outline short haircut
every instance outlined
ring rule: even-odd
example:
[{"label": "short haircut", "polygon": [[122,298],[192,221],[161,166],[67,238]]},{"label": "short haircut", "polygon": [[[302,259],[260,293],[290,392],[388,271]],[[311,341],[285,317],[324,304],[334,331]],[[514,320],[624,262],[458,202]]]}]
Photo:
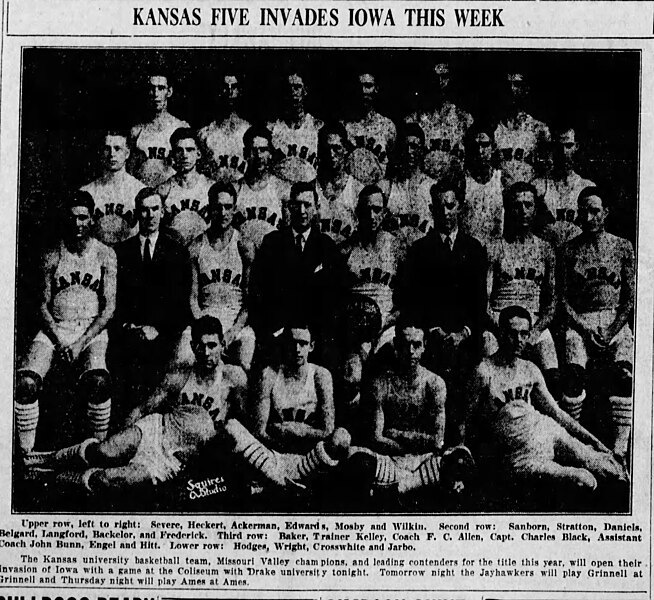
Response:
[{"label": "short haircut", "polygon": [[607,210],[610,206],[607,196],[604,190],[597,186],[586,186],[579,194],[577,200],[578,205],[585,201],[590,197],[595,196],[601,199],[603,208]]},{"label": "short haircut", "polygon": [[414,328],[423,331],[423,335],[425,332],[424,327],[416,315],[410,312],[402,312],[399,316],[396,322],[395,327],[396,336],[401,330],[409,328]]},{"label": "short haircut", "polygon": [[296,200],[299,195],[308,192],[313,194],[314,204],[317,204],[319,199],[315,181],[311,181],[309,182],[297,182],[292,185],[290,191],[290,196],[289,194],[290,201]]},{"label": "short haircut", "polygon": [[475,121],[465,134],[465,144],[466,148],[473,144],[477,136],[483,133],[488,135],[492,146],[494,143],[494,127],[489,121]]},{"label": "short haircut", "polygon": [[146,69],[143,76],[143,80],[144,84],[148,83],[150,78],[155,77],[161,77],[165,78],[167,83],[168,87],[173,87],[173,80],[171,75],[165,67],[157,65],[152,65]]},{"label": "short haircut", "polygon": [[157,196],[163,205],[163,201],[161,196],[157,190],[151,187],[144,187],[136,194],[135,199],[135,206],[137,210],[142,206],[143,201],[147,198]]},{"label": "short haircut", "polygon": [[91,194],[87,191],[79,190],[75,190],[64,195],[61,207],[62,211],[68,211],[76,207],[82,207],[86,208],[91,216],[94,216],[95,203]]},{"label": "short haircut", "polygon": [[430,191],[430,195],[433,203],[437,202],[440,195],[450,191],[454,193],[459,203],[462,204],[465,198],[465,181],[462,177],[458,177],[453,175],[447,175],[439,181],[431,186]]},{"label": "short haircut", "polygon": [[223,328],[220,320],[213,316],[209,315],[205,315],[195,320],[194,320],[191,326],[191,336],[193,341],[197,341],[204,335],[218,335],[219,339],[223,342]]},{"label": "short haircut", "polygon": [[289,337],[292,329],[297,329],[304,330],[308,331],[313,341],[313,333],[311,328],[306,321],[300,319],[287,322],[284,327],[281,336],[283,340]]},{"label": "short haircut", "polygon": [[504,196],[504,200],[505,204],[512,202],[516,198],[518,194],[523,193],[531,193],[535,201],[538,199],[538,194],[536,189],[534,185],[530,183],[522,181],[519,181],[512,184],[505,192]]},{"label": "short haircut", "polygon": [[365,199],[371,197],[372,195],[379,194],[382,196],[383,204],[384,208],[386,208],[388,203],[388,199],[386,194],[384,192],[378,185],[374,184],[368,184],[359,192],[357,206]]},{"label": "short haircut", "polygon": [[503,309],[499,314],[498,325],[501,330],[507,326],[510,320],[517,317],[527,320],[531,329],[532,323],[532,318],[530,313],[522,306],[513,305]]},{"label": "short haircut", "polygon": [[237,193],[235,188],[233,184],[228,182],[217,182],[212,184],[208,191],[208,200],[210,205],[218,199],[219,194],[223,193],[227,193],[232,199],[235,206],[237,202]]},{"label": "short haircut", "polygon": [[182,140],[191,139],[195,142],[196,146],[199,146],[199,141],[197,136],[194,130],[188,127],[181,127],[176,129],[173,133],[170,138],[170,144],[173,148],[178,142]]},{"label": "short haircut", "polygon": [[415,137],[419,138],[423,146],[424,146],[426,140],[425,136],[424,131],[420,125],[416,123],[407,123],[400,126],[398,130],[398,136],[397,136],[399,140],[405,140],[409,137]]},{"label": "short haircut", "polygon": [[350,144],[347,132],[345,126],[339,122],[331,122],[326,124],[319,130],[318,137],[318,145],[319,153],[321,153],[321,149],[326,145],[328,136],[333,135],[338,135],[340,138],[345,148],[349,151],[350,147]]},{"label": "short haircut", "polygon": [[106,137],[120,137],[124,138],[126,142],[129,140],[129,136],[128,132],[124,130],[114,129],[106,129],[102,134],[101,139],[103,142]]},{"label": "short haircut", "polygon": [[248,148],[252,146],[255,138],[259,137],[267,140],[269,147],[272,148],[272,134],[270,130],[266,127],[262,125],[254,125],[247,129],[243,137],[243,143],[245,148]]}]

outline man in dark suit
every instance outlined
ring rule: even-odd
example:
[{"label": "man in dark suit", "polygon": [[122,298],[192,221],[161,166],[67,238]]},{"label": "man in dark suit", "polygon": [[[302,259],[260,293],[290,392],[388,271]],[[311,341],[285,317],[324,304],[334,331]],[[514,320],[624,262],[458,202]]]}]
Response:
[{"label": "man in dark suit", "polygon": [[306,322],[311,328],[316,341],[315,361],[326,362],[325,353],[334,338],[334,320],[343,297],[344,262],[334,242],[313,225],[317,214],[318,197],[315,184],[302,182],[292,185],[288,207],[291,225],[267,234],[255,258],[250,285],[250,315],[258,340],[265,344],[264,339],[270,342],[275,333],[282,329],[286,323],[300,319]]},{"label": "man in dark suit", "polygon": [[174,345],[188,321],[190,285],[190,267],[187,251],[178,243],[159,231],[163,209],[162,199],[153,188],[145,188],[136,195],[135,204],[140,233],[115,246],[118,262],[118,286],[117,307],[113,330],[114,356],[120,364],[126,386],[126,392],[133,395],[132,402],[140,401],[137,397],[145,393],[158,379],[164,366],[171,356]]},{"label": "man in dark suit", "polygon": [[[396,305],[402,313],[409,313],[429,333],[425,361],[426,367],[442,376],[448,387],[448,419],[457,421],[461,416],[455,407],[457,393],[464,382],[465,375],[479,358],[480,341],[483,329],[487,295],[486,284],[486,254],[481,244],[475,239],[459,230],[458,223],[460,209],[464,196],[464,183],[458,179],[447,178],[431,187],[432,211],[436,228],[412,245],[399,271],[396,286]],[[448,430],[457,431],[449,428],[455,423],[448,423]]]}]

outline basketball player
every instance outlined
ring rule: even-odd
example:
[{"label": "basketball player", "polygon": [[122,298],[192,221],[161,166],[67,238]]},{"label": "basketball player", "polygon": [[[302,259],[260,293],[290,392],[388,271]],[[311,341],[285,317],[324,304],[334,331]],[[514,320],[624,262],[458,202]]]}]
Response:
[{"label": "basketball player", "polygon": [[334,412],[332,379],[328,370],[307,361],[313,346],[311,333],[305,325],[285,327],[281,339],[283,347],[281,365],[276,369],[268,367],[263,370],[254,390],[254,431],[259,440],[235,419],[229,420],[225,427],[228,438],[232,439],[235,454],[251,467],[257,476],[267,483],[283,487],[306,487],[311,479],[337,466],[341,460],[347,458],[350,446],[350,434],[343,428],[334,430]]},{"label": "basketball player", "polygon": [[492,241],[498,239],[502,236],[504,221],[503,191],[501,171],[493,166],[493,128],[475,123],[470,129],[466,138],[466,168],[465,201],[462,208],[461,223],[462,231],[477,239],[487,248]]},{"label": "basketball player", "polygon": [[550,178],[539,178],[533,182],[539,194],[543,197],[552,222],[545,229],[543,233],[558,248],[581,233],[581,230],[577,223],[577,199],[580,193],[584,188],[594,186],[593,182],[580,176],[575,171],[575,157],[579,148],[576,131],[571,127],[565,127],[555,132],[553,143],[553,168]]},{"label": "basketball player", "polygon": [[613,425],[613,450],[619,458],[627,455],[632,418],[632,404],[633,336],[628,323],[634,305],[635,283],[635,263],[633,247],[630,242],[605,231],[605,221],[609,213],[606,197],[597,187],[587,187],[578,196],[578,212],[582,233],[563,247],[563,300],[568,322],[566,337],[566,371],[563,377],[564,394],[563,406],[572,415],[578,418],[585,395],[586,367],[590,358],[602,365],[601,371],[606,379],[605,389],[609,395]]},{"label": "basketball player", "polygon": [[180,405],[167,412],[149,414],[103,441],[91,437],[79,444],[56,451],[45,453],[32,453],[26,457],[27,466],[37,471],[60,470],[58,482],[86,490],[90,493],[105,494],[112,491],[121,492],[133,486],[157,485],[171,480],[200,452],[201,448],[215,436],[215,429],[211,418],[205,409],[194,405]]},{"label": "basketball player", "polygon": [[346,160],[350,148],[345,129],[341,123],[334,123],[323,126],[319,133],[318,155],[319,159],[317,185],[319,200],[320,229],[338,244],[347,240],[352,234],[356,226],[356,220],[355,211],[359,193],[363,187],[361,183],[348,173],[346,166]]},{"label": "basketball player", "polygon": [[512,183],[519,181],[530,181],[535,173],[540,175],[547,169],[547,145],[550,140],[550,131],[546,124],[532,117],[527,111],[527,107],[529,96],[529,89],[525,74],[521,72],[514,71],[507,73],[506,80],[508,103],[505,114],[498,124],[494,132],[494,138],[500,161],[500,165],[504,175],[507,187]]},{"label": "basketball player", "polygon": [[318,133],[324,123],[306,111],[306,105],[307,89],[303,75],[292,71],[284,80],[283,88],[284,100],[284,114],[275,121],[267,124],[272,134],[271,142],[274,148],[274,170],[277,175],[290,183],[301,181],[306,182],[315,180],[316,174],[318,143]]},{"label": "basketball player", "polygon": [[596,478],[624,478],[623,471],[604,445],[560,408],[550,394],[539,369],[532,363],[520,357],[531,334],[531,315],[524,307],[512,306],[502,310],[499,319],[499,349],[492,357],[484,359],[476,368],[469,387],[467,418],[462,437],[470,448],[479,448],[478,458],[485,461],[492,460],[488,453],[489,444],[496,448],[502,475],[510,480],[532,482],[536,480],[553,483],[570,482],[582,488],[594,489],[598,486]]},{"label": "basketball player", "polygon": [[422,171],[425,151],[425,139],[423,129],[415,123],[409,123],[400,128],[398,142],[398,161],[388,170],[391,174],[390,180],[381,181],[380,186],[388,196],[388,216],[385,227],[395,234],[407,248],[433,228],[433,220],[430,208],[431,202],[430,189],[436,182]]},{"label": "basketball player", "polygon": [[[250,368],[255,346],[254,332],[248,324],[248,311],[245,302],[248,286],[250,268],[254,258],[254,248],[252,243],[242,237],[232,224],[236,209],[236,192],[232,183],[214,183],[209,190],[209,207],[210,227],[193,242],[189,248],[192,270],[191,311],[195,320],[207,314],[219,319],[224,328],[224,347],[230,358],[247,372]],[[191,332],[190,326],[184,332],[177,351],[177,360],[183,362],[192,361]]]},{"label": "basketball player", "polygon": [[223,75],[220,81],[219,100],[219,117],[198,131],[199,146],[203,161],[204,170],[209,177],[217,181],[235,182],[242,178],[245,172],[246,165],[243,146],[243,136],[251,124],[239,114],[242,89],[242,82],[240,77],[232,73]]},{"label": "basketball player", "polygon": [[134,199],[139,191],[145,187],[142,183],[127,172],[125,166],[130,154],[127,135],[121,132],[108,131],[104,136],[102,154],[104,172],[99,178],[80,188],[90,193],[95,203],[94,228],[94,236],[106,245],[113,245],[135,235],[137,231],[137,219],[135,213]]},{"label": "basketball player", "polygon": [[114,313],[116,298],[116,256],[113,250],[92,237],[94,203],[90,193],[79,190],[65,198],[62,207],[65,228],[59,245],[45,253],[41,270],[42,294],[40,312],[41,329],[35,338],[26,357],[20,363],[17,376],[15,409],[19,448],[24,454],[33,451],[39,415],[39,393],[54,358],[75,367],[79,374],[77,394],[87,400],[87,413],[91,434],[98,439],[106,438],[111,411],[110,381],[105,362],[108,339],[106,327]]},{"label": "basketball player", "polygon": [[135,125],[130,132],[130,142],[132,165],[130,171],[136,177],[149,187],[156,187],[175,174],[169,156],[171,148],[170,139],[174,131],[182,127],[189,127],[188,123],[175,117],[168,112],[168,103],[173,93],[172,84],[168,76],[160,72],[153,71],[147,76],[145,88],[148,96],[148,104],[150,119],[146,122]]},{"label": "basketball player", "polygon": [[[351,172],[365,184],[375,183],[385,175],[389,159],[394,147],[396,136],[396,128],[393,121],[376,111],[376,107],[379,90],[375,75],[369,72],[358,73],[355,97],[356,104],[352,118],[344,123],[350,143],[353,149],[349,161]],[[370,165],[378,165],[378,169],[370,170]]]},{"label": "basketball player", "polygon": [[158,192],[164,202],[165,223],[167,231],[171,236],[185,246],[205,231],[208,226],[208,190],[214,182],[197,171],[197,164],[200,154],[196,134],[189,128],[180,128],[175,131],[170,139],[171,153],[176,174],[159,186]]},{"label": "basketball player", "polygon": [[442,62],[434,65],[429,82],[430,86],[430,93],[426,108],[412,113],[405,118],[405,123],[417,123],[423,130],[426,144],[425,171],[432,177],[437,180],[448,171],[461,169],[462,161],[464,154],[464,138],[468,129],[473,123],[472,116],[454,104],[451,89],[451,74],[450,63]]},{"label": "basketball player", "polygon": [[[550,392],[558,396],[559,386],[558,360],[550,328],[556,312],[555,256],[551,245],[533,234],[532,230],[536,208],[536,189],[530,184],[520,182],[513,184],[505,193],[506,226],[503,237],[490,243],[488,250],[488,269],[487,284],[489,303],[488,312],[492,330],[496,335],[501,311],[510,306],[521,306],[530,312],[532,324],[531,335],[526,345],[533,355],[534,361],[543,372]],[[487,330],[485,337],[487,357],[497,349],[496,336]]]},{"label": "basketball player", "polygon": [[248,165],[246,173],[239,186],[237,202],[238,210],[234,222],[243,237],[253,243],[257,250],[260,246],[265,235],[281,226],[283,219],[283,207],[288,197],[289,186],[270,172],[272,156],[272,139],[270,131],[264,127],[254,126],[247,130],[243,138],[246,158]]}]

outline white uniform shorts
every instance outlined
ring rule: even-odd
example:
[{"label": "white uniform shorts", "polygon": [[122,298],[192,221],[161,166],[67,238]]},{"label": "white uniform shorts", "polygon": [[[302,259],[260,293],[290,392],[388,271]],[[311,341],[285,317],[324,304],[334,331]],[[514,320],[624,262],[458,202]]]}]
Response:
[{"label": "white uniform shorts", "polygon": [[[626,324],[622,329],[611,341],[607,350],[608,357],[615,362],[622,361],[633,364],[633,334]],[[566,362],[586,367],[590,355],[594,358],[596,354],[585,347],[585,341],[579,333],[570,328],[566,332]],[[580,314],[580,318],[585,325],[592,329],[609,326],[614,320],[616,313],[613,309]]]},{"label": "white uniform shorts", "polygon": [[172,454],[167,446],[164,438],[163,415],[159,413],[153,413],[138,420],[135,425],[142,433],[141,441],[135,455],[130,461],[130,465],[142,467],[150,474],[151,481],[154,485],[172,479],[182,468],[181,462]]},{"label": "white uniform shorts", "polygon": [[[21,362],[19,371],[31,371],[37,373],[43,380],[49,371],[54,355],[55,347],[52,341],[43,331],[39,331],[31,344],[28,354]],[[106,354],[108,342],[108,336],[106,328],[87,344],[80,354],[77,361],[81,373],[93,370],[107,370],[106,361]],[[60,340],[67,345],[74,343],[87,329],[94,319],[86,319],[78,321],[64,321],[56,323],[55,331]]]}]

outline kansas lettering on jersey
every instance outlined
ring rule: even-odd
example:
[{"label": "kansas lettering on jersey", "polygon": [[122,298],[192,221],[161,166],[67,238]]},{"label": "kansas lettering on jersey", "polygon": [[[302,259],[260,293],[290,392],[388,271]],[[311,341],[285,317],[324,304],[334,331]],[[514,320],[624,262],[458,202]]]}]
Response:
[{"label": "kansas lettering on jersey", "polygon": [[[433,220],[430,209],[431,198],[429,189],[436,181],[421,172],[418,177],[413,177],[407,180],[391,182],[388,193],[388,215],[384,224],[384,228],[394,234],[407,247],[428,233],[433,227]],[[386,182],[385,187],[390,185]]]},{"label": "kansas lettering on jersey", "polygon": [[[167,196],[164,202],[165,220],[167,227],[174,231],[184,245],[188,244],[207,229],[209,221],[208,190],[214,182],[199,173],[195,184],[189,188],[183,187],[173,178],[169,180],[169,187]],[[164,191],[167,184],[163,184]]]},{"label": "kansas lettering on jersey", "polygon": [[238,228],[243,236],[254,244],[256,248],[259,248],[265,236],[272,231],[281,227],[283,220],[282,206],[288,195],[288,185],[284,184],[279,178],[273,176],[268,179],[266,186],[260,189],[253,189],[244,181],[238,193],[237,203],[238,211],[234,218],[234,226]]},{"label": "kansas lettering on jersey", "polygon": [[214,122],[198,131],[198,137],[202,148],[209,173],[216,180],[236,181],[244,175],[247,165],[244,157],[243,138],[244,133],[250,127],[250,123],[240,118],[235,127],[226,122],[220,123]]},{"label": "kansas lettering on jersey", "polygon": [[274,155],[275,162],[279,162],[287,158],[299,158],[315,167],[317,162],[318,133],[324,123],[307,112],[300,127],[290,126],[283,120],[278,120],[267,125],[272,134],[272,142],[275,150]]},{"label": "kansas lettering on jersey", "polygon": [[72,271],[68,276],[62,275],[58,275],[57,279],[53,282],[53,293],[56,294],[72,286],[78,285],[88,289],[94,292],[98,292],[101,284],[101,280],[94,277],[94,275],[88,272],[83,274],[79,271]]},{"label": "kansas lettering on jersey", "polygon": [[201,288],[203,288],[215,283],[223,283],[230,284],[234,286],[240,286],[242,277],[242,273],[233,273],[231,269],[228,268],[223,270],[219,268],[211,269],[209,273],[199,273],[199,284]]},{"label": "kansas lettering on jersey", "polygon": [[345,186],[336,197],[328,199],[320,185],[318,187],[319,204],[320,226],[321,232],[327,235],[338,244],[342,243],[351,237],[356,228],[356,218],[355,209],[362,186],[354,177],[348,175]]},{"label": "kansas lettering on jersey", "polygon": [[499,160],[503,162],[516,161],[534,164],[537,158],[537,153],[543,143],[550,141],[550,132],[546,125],[525,113],[520,113],[517,117],[499,123],[495,130],[494,135]]},{"label": "kansas lettering on jersey", "polygon": [[366,149],[374,154],[381,165],[385,165],[388,161],[391,147],[395,141],[396,135],[396,128],[394,124],[391,120],[376,112],[364,120],[356,121],[349,121],[344,123],[350,143],[356,148]]},{"label": "kansas lettering on jersey", "polygon": [[222,423],[225,419],[227,414],[228,404],[222,399],[223,389],[223,383],[224,377],[223,368],[222,366],[214,382],[208,383],[200,381],[194,371],[190,374],[188,379],[180,393],[179,398],[180,404],[191,404],[199,406],[205,409],[209,414],[215,423]]},{"label": "kansas lettering on jersey", "polygon": [[466,177],[466,187],[465,200],[462,212],[460,225],[463,231],[476,239],[486,246],[494,239],[498,239],[502,236],[504,219],[503,193],[500,170],[494,170],[489,181],[485,183],[480,183],[468,173]]}]

